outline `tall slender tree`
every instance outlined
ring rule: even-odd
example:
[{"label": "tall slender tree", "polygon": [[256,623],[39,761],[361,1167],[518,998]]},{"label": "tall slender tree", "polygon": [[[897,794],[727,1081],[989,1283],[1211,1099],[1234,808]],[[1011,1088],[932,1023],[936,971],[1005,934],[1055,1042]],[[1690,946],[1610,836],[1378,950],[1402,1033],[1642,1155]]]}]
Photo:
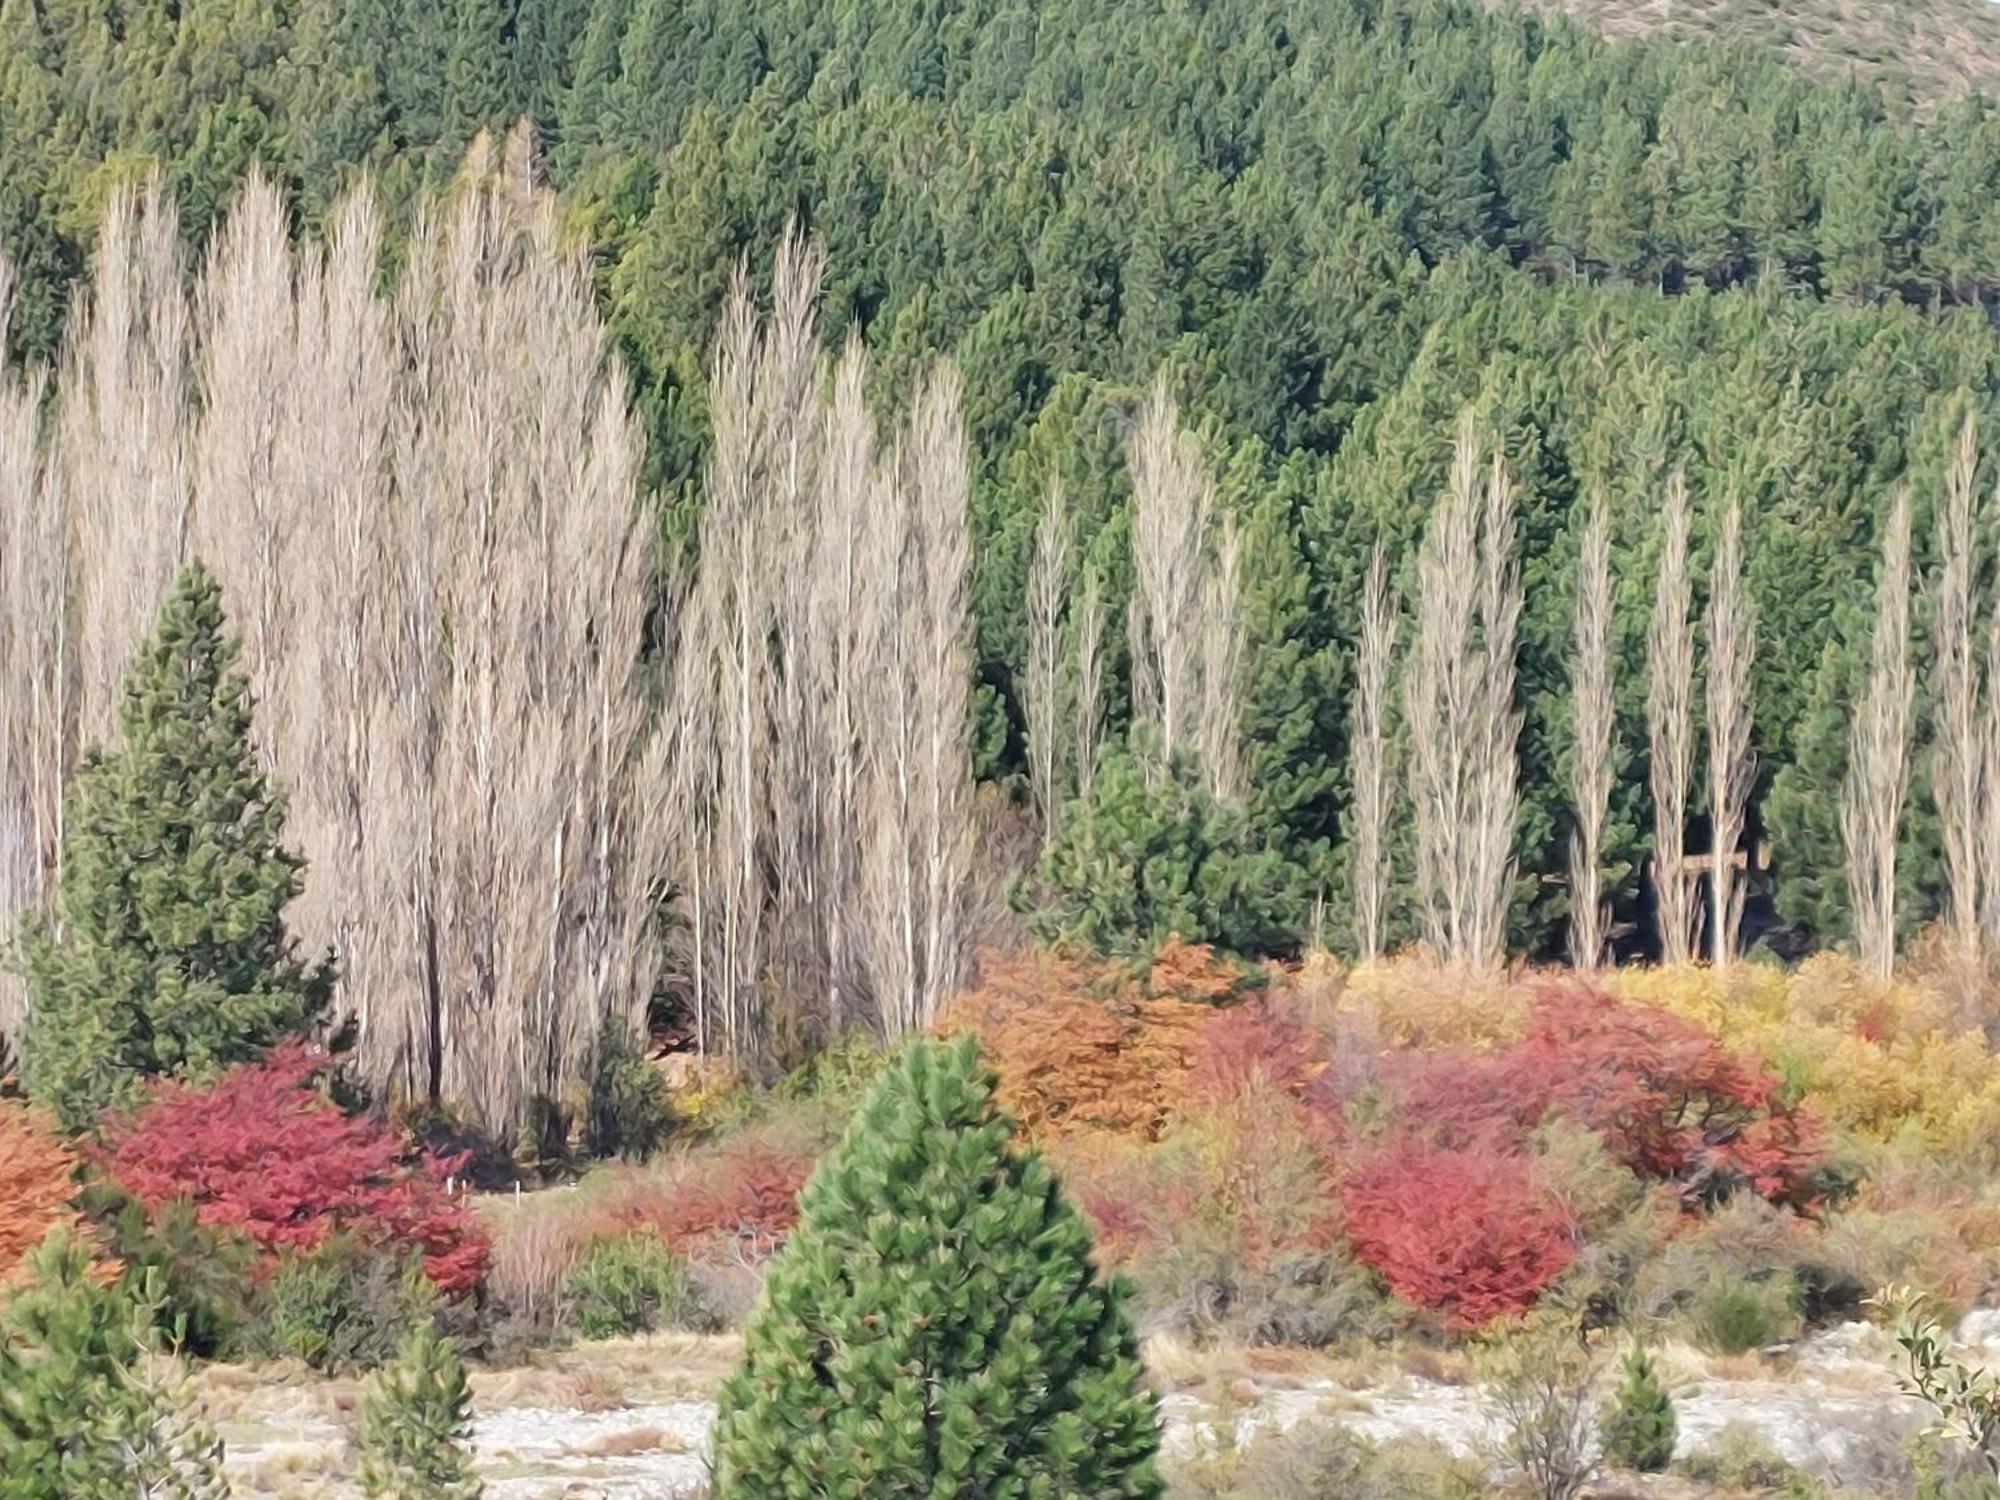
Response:
[{"label": "tall slender tree", "polygon": [[1389,583],[1386,552],[1379,541],[1372,550],[1364,587],[1352,729],[1353,805],[1353,896],[1357,951],[1363,963],[1376,959],[1383,950],[1390,875],[1387,840],[1392,782],[1388,718],[1391,665],[1399,626],[1399,611]]},{"label": "tall slender tree", "polygon": [[1648,688],[1646,708],[1651,759],[1649,776],[1653,807],[1653,873],[1660,961],[1668,965],[1687,963],[1692,939],[1693,893],[1684,854],[1687,801],[1693,775],[1694,636],[1688,563],[1690,509],[1685,474],[1677,470],[1669,481],[1663,511],[1658,570],[1648,635]]},{"label": "tall slender tree", "polygon": [[1502,962],[1513,871],[1511,848],[1519,777],[1515,749],[1521,719],[1513,704],[1515,624],[1520,604],[1519,577],[1513,554],[1513,484],[1498,454],[1483,478],[1474,418],[1469,409],[1460,420],[1448,486],[1433,512],[1420,555],[1417,635],[1404,687],[1417,844],[1417,893],[1427,941],[1440,958],[1489,968]]},{"label": "tall slender tree", "polygon": [[1605,956],[1609,913],[1603,892],[1603,844],[1616,765],[1614,740],[1615,710],[1612,676],[1611,641],[1613,603],[1609,509],[1601,491],[1592,492],[1579,549],[1571,680],[1574,743],[1569,777],[1576,821],[1571,843],[1570,958],[1582,970],[1595,969]]},{"label": "tall slender tree", "polygon": [[1956,952],[1969,971],[1980,951],[1979,822],[1982,807],[1979,667],[1975,649],[1977,554],[1974,530],[1975,490],[1978,458],[1976,423],[1969,414],[1961,428],[1937,514],[1939,567],[1934,634],[1936,663],[1930,782],[1939,827],[1947,925]]},{"label": "tall slender tree", "polygon": [[1842,792],[1841,827],[1856,946],[1864,962],[1882,979],[1890,977],[1896,949],[1897,862],[1902,813],[1909,783],[1909,726],[1914,683],[1910,660],[1910,510],[1907,491],[1897,491],[1884,532],[1866,690],[1851,722],[1849,765]]},{"label": "tall slender tree", "polygon": [[1751,742],[1752,722],[1751,672],[1756,648],[1756,615],[1743,578],[1742,513],[1740,501],[1732,498],[1722,517],[1712,571],[1707,616],[1707,657],[1708,796],[1712,833],[1710,954],[1713,965],[1721,970],[1736,958],[1745,891],[1737,876],[1737,864],[1756,768]]}]

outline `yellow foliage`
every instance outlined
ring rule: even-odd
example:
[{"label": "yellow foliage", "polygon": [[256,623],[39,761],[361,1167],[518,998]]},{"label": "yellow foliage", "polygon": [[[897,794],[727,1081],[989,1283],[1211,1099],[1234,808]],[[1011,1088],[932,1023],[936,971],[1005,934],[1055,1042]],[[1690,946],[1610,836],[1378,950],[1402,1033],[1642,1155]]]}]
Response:
[{"label": "yellow foliage", "polygon": [[1516,976],[1485,977],[1438,965],[1419,957],[1400,957],[1358,967],[1349,974],[1339,1003],[1343,1013],[1368,1015],[1384,1042],[1403,1048],[1487,1047],[1515,1036],[1526,1013],[1530,991]]}]

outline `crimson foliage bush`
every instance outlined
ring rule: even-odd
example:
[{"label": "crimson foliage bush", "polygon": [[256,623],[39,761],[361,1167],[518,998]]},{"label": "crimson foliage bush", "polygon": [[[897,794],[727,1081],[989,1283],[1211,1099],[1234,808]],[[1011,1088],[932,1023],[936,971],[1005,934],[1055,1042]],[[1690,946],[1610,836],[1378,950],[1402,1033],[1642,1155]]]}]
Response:
[{"label": "crimson foliage bush", "polygon": [[376,1120],[344,1114],[315,1083],[327,1065],[323,1051],[294,1041],[205,1085],[159,1084],[136,1110],[106,1119],[103,1144],[92,1153],[105,1173],[152,1212],[178,1199],[189,1200],[202,1224],[239,1231],[272,1258],[284,1251],[311,1251],[337,1234],[363,1245],[422,1251],[425,1273],[442,1292],[468,1290],[483,1278],[490,1248],[472,1212],[445,1192],[444,1179],[455,1163],[428,1153],[410,1155],[401,1136]]},{"label": "crimson foliage bush", "polygon": [[1794,1208],[1810,1205],[1823,1152],[1816,1127],[1782,1098],[1777,1077],[1730,1052],[1712,1033],[1697,1023],[1660,1008],[1623,1001],[1584,984],[1550,986],[1537,997],[1520,1040],[1494,1053],[1410,1054],[1389,1072],[1401,1096],[1398,1115],[1441,1149],[1500,1152],[1520,1151],[1530,1130],[1551,1112],[1564,1115],[1600,1135],[1613,1158],[1644,1179],[1673,1186],[1688,1208],[1706,1207],[1741,1189]]},{"label": "crimson foliage bush", "polygon": [[1415,1305],[1443,1312],[1448,1327],[1462,1331],[1526,1309],[1575,1256],[1572,1227],[1558,1199],[1540,1180],[1531,1160],[1489,1152],[1443,1149],[1405,1136],[1348,1165],[1340,1195],[1348,1238],[1359,1260],[1377,1270],[1394,1294]]}]

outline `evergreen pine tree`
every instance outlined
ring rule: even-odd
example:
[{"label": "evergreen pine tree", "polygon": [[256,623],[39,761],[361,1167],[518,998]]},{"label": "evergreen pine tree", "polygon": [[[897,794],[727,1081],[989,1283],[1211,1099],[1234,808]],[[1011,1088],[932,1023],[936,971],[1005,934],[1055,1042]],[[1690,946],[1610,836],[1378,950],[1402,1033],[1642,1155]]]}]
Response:
[{"label": "evergreen pine tree", "polygon": [[1040,1158],[1011,1149],[1012,1123],[991,1106],[992,1082],[969,1035],[952,1044],[920,1039],[890,1067],[802,1195],[802,1222],[773,1268],[745,1336],[745,1358],[722,1392],[714,1452],[717,1500],[982,1494],[1101,1500],[1157,1496],[1157,1421],[1119,1286],[1096,1281],[1088,1229]]},{"label": "evergreen pine tree", "polygon": [[465,1445],[470,1432],[470,1397],[464,1369],[452,1345],[425,1318],[405,1337],[394,1363],[379,1372],[366,1397],[361,1418],[362,1490],[372,1500],[477,1500],[484,1488],[473,1474]]},{"label": "evergreen pine tree", "polygon": [[22,942],[31,1000],[22,1048],[24,1084],[70,1129],[79,1131],[148,1076],[224,1067],[255,1056],[273,1041],[310,1025],[326,1007],[333,977],[331,965],[301,963],[283,923],[283,911],[298,889],[302,864],[281,843],[284,801],[257,768],[251,737],[251,700],[214,577],[198,562],[187,569],[165,606],[155,635],[128,668],[120,712],[121,745],[88,753],[73,778],[66,805],[56,928],[30,924]]},{"label": "evergreen pine tree", "polygon": [[60,1225],[26,1261],[27,1281],[0,1306],[0,1492],[13,1500],[128,1500],[137,1494],[169,1500],[219,1500],[226,1495],[220,1444],[190,1414],[174,1389],[156,1377],[155,1331],[160,1295],[156,1271],[135,1287],[130,1280],[107,1281],[93,1265],[88,1247]]},{"label": "evergreen pine tree", "polygon": [[1672,1459],[1677,1435],[1677,1421],[1671,1397],[1659,1382],[1652,1358],[1643,1346],[1635,1343],[1624,1362],[1621,1381],[1603,1425],[1603,1439],[1607,1456],[1627,1468],[1642,1474],[1663,1471]]}]

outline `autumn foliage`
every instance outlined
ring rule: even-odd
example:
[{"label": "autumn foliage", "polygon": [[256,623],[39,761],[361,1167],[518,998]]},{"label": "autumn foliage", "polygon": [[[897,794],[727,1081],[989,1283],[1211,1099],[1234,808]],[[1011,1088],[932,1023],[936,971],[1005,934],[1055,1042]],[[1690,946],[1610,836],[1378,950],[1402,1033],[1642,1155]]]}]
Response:
[{"label": "autumn foliage", "polygon": [[1203,1030],[1244,977],[1205,947],[1170,941],[1142,974],[1114,961],[1088,960],[1035,951],[987,959],[979,987],[958,999],[943,1026],[946,1034],[977,1030],[984,1055],[1000,1078],[999,1103],[1028,1134],[1047,1140],[1090,1131],[1109,1131],[1151,1140],[1162,1132],[1176,1108],[1183,1083],[1196,1061]]},{"label": "autumn foliage", "polygon": [[1461,1331],[1526,1309],[1575,1256],[1574,1237],[1565,1212],[1526,1158],[1479,1151],[1454,1151],[1403,1138],[1347,1166],[1340,1195],[1347,1236],[1358,1258],[1375,1269],[1395,1294],[1415,1305],[1442,1311],[1448,1326]]},{"label": "autumn foliage", "polygon": [[734,1143],[700,1172],[679,1175],[658,1191],[634,1189],[611,1204],[594,1232],[605,1235],[642,1228],[658,1233],[677,1253],[691,1256],[726,1244],[753,1262],[772,1255],[798,1222],[797,1197],[812,1169],[811,1156],[757,1140]]},{"label": "autumn foliage", "polygon": [[52,1226],[73,1224],[77,1218],[72,1206],[77,1190],[74,1158],[51,1128],[22,1102],[0,1099],[0,1283],[12,1278],[28,1253],[41,1244]]},{"label": "autumn foliage", "polygon": [[1716,1202],[1740,1189],[1795,1207],[1810,1203],[1822,1152],[1816,1127],[1782,1099],[1776,1077],[1733,1054],[1704,1026],[1658,1007],[1623,1001],[1582,984],[1549,985],[1536,996],[1520,1040],[1493,1051],[1402,1055],[1388,1071],[1400,1081],[1402,1115],[1428,1139],[1443,1148],[1520,1151],[1534,1125],[1555,1112],[1597,1133],[1614,1159],[1644,1179],[1671,1185],[1690,1209]]},{"label": "autumn foliage", "polygon": [[280,1046],[262,1061],[238,1067],[208,1085],[161,1084],[137,1110],[108,1119],[104,1142],[93,1154],[107,1175],[152,1210],[178,1197],[191,1200],[201,1223],[238,1230],[267,1253],[313,1249],[338,1232],[385,1248],[421,1250],[427,1275],[445,1293],[467,1291],[484,1275],[489,1247],[470,1209],[446,1193],[444,1183],[454,1163],[429,1154],[410,1155],[401,1136],[372,1118],[348,1116],[326,1098],[314,1081],[327,1064],[324,1054],[300,1041]]}]

